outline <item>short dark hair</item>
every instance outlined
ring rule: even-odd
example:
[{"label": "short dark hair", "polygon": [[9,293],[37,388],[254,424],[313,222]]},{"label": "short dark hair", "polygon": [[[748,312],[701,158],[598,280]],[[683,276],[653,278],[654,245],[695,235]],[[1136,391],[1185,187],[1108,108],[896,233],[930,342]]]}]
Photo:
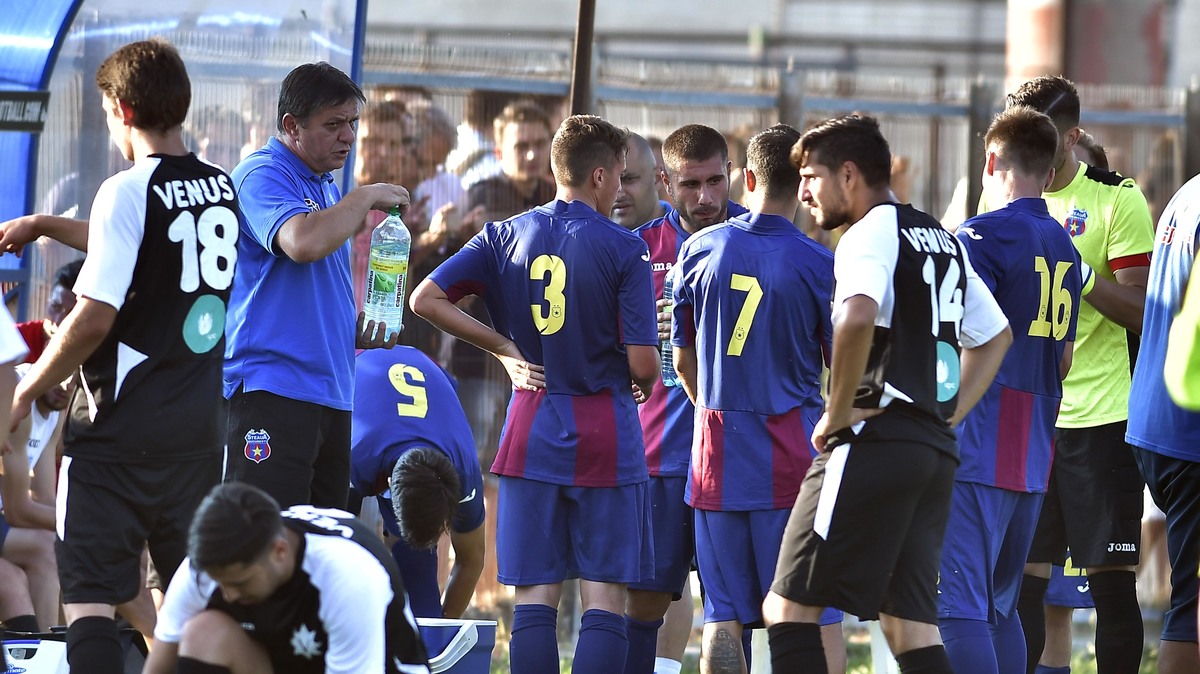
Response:
[{"label": "short dark hair", "polygon": [[790,151],[801,136],[797,130],[787,124],[777,124],[751,137],[746,149],[747,168],[754,172],[756,180],[762,185],[765,197],[771,198],[789,193],[797,195],[800,183],[799,174],[790,161]]},{"label": "short dark hair", "polygon": [[493,130],[495,141],[499,143],[504,129],[511,124],[522,123],[532,123],[541,124],[546,130],[548,134],[552,134],[553,130],[550,119],[544,108],[536,102],[530,99],[521,99],[507,104],[500,113],[493,121]]},{"label": "short dark hair", "polygon": [[360,104],[365,103],[365,96],[360,87],[343,72],[329,63],[323,62],[304,64],[293,69],[283,80],[280,90],[277,109],[277,131],[283,132],[283,119],[286,114],[292,114],[302,126],[307,124],[312,115],[325,108],[344,104],[354,99]]},{"label": "short dark hair", "polygon": [[664,167],[669,173],[678,169],[684,161],[704,161],[719,155],[723,165],[728,159],[728,146],[725,137],[717,130],[701,124],[688,124],[674,131],[663,141],[662,150]]},{"label": "short dark hair", "polygon": [[1092,134],[1084,130],[1081,130],[1076,145],[1083,148],[1088,154],[1090,158],[1086,163],[1097,168],[1107,171],[1111,170],[1106,148],[1096,140]]},{"label": "short dark hair", "polygon": [[[551,148],[552,167],[558,184],[571,187],[581,187],[596,167],[608,167],[618,162],[625,156],[628,131],[616,127],[600,117],[591,115],[573,115],[563,121],[553,138]],[[619,173],[613,178],[619,180]]]},{"label": "short dark hair", "polygon": [[391,474],[391,495],[392,505],[404,542],[416,549],[431,549],[436,547],[442,534],[448,530],[458,506],[461,486],[456,470],[446,454],[432,448],[418,447],[407,451],[396,461]]},{"label": "short dark hair", "polygon": [[854,163],[863,176],[867,186],[874,188],[890,185],[891,157],[888,142],[884,137],[875,118],[863,115],[852,114],[826,120],[808,129],[792,149],[790,158],[794,167],[799,169],[814,161],[832,170],[837,170],[847,161]]},{"label": "short dark hair", "polygon": [[278,502],[259,488],[243,483],[223,483],[213,488],[197,508],[189,529],[188,540],[188,554],[193,570],[204,570],[228,566],[234,564],[249,564],[259,559],[282,532],[283,524]]},{"label": "short dark hair", "polygon": [[1048,75],[1038,77],[1024,83],[1014,92],[1006,97],[1006,107],[1028,106],[1050,117],[1060,134],[1079,125],[1080,119],[1080,99],[1074,83],[1065,77]]},{"label": "short dark hair", "polygon": [[191,100],[190,80],[182,59],[176,48],[159,37],[123,45],[104,60],[96,72],[96,85],[105,96],[127,103],[133,109],[133,126],[141,130],[164,132],[182,125],[187,115]]},{"label": "short dark hair", "polygon": [[60,286],[68,290],[72,289],[76,282],[84,261],[83,257],[63,265],[55,271],[54,284]]},{"label": "short dark hair", "polygon": [[1017,106],[1008,108],[995,116],[985,135],[984,144],[985,151],[995,146],[997,155],[1020,173],[1032,177],[1046,177],[1053,167],[1059,144],[1058,132],[1048,116],[1030,107]]}]

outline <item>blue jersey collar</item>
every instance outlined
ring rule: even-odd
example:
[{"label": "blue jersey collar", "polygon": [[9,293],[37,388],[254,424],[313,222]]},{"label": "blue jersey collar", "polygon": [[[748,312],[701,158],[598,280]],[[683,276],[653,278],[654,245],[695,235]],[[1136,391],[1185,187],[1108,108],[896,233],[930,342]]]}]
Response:
[{"label": "blue jersey collar", "polygon": [[268,138],[267,147],[272,154],[283,159],[295,174],[319,183],[333,182],[334,178],[331,173],[318,174],[313,171],[287,146],[276,137]]}]

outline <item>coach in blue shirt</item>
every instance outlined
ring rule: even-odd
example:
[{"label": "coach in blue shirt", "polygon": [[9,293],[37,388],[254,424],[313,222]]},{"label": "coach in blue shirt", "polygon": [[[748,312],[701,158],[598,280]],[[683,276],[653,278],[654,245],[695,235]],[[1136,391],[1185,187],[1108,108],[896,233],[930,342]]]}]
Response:
[{"label": "coach in blue shirt", "polygon": [[359,187],[342,198],[330,172],[343,167],[354,144],[364,94],[341,70],[323,62],[295,67],[282,83],[277,114],[277,135],[235,168],[232,175],[240,197],[239,257],[226,327],[224,394],[229,401],[226,479],[249,482],[265,490],[285,508],[300,503],[345,508],[349,482],[350,413],[353,392],[354,348],[394,347],[395,338],[385,342],[372,324],[356,329],[350,266],[350,239],[363,225],[368,210],[409,205],[409,193],[403,187],[381,183]]}]

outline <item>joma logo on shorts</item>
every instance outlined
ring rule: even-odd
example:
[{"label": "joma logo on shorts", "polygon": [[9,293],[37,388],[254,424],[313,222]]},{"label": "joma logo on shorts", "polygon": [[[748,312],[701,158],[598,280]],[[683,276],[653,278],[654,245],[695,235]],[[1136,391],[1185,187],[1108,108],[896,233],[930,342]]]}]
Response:
[{"label": "joma logo on shorts", "polygon": [[1108,552],[1137,552],[1137,545],[1133,543],[1108,543]]}]

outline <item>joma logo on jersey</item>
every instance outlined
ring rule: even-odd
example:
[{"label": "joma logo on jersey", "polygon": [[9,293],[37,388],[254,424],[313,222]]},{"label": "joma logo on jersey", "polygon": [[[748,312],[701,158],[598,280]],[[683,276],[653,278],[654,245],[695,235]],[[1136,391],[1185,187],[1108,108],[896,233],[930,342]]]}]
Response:
[{"label": "joma logo on jersey", "polygon": [[270,436],[264,429],[257,431],[251,429],[245,436],[246,442],[244,452],[246,458],[258,464],[270,457],[271,453],[271,448],[269,444]]},{"label": "joma logo on jersey", "polygon": [[1107,547],[1108,552],[1137,552],[1137,545],[1134,543],[1114,543],[1110,542]]},{"label": "joma logo on jersey", "polygon": [[307,208],[312,212],[316,212],[320,210],[320,206],[313,200],[309,198],[305,198],[304,202]]},{"label": "joma logo on jersey", "polygon": [[673,266],[671,262],[653,262],[652,265],[652,271],[656,272],[661,271],[669,271]]},{"label": "joma logo on jersey", "polygon": [[1063,226],[1065,230],[1072,237],[1080,236],[1085,232],[1088,215],[1087,211],[1083,209],[1074,208],[1071,213],[1064,221]]}]

